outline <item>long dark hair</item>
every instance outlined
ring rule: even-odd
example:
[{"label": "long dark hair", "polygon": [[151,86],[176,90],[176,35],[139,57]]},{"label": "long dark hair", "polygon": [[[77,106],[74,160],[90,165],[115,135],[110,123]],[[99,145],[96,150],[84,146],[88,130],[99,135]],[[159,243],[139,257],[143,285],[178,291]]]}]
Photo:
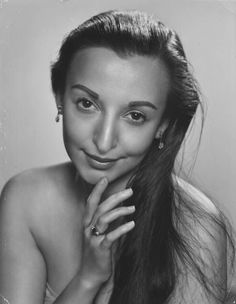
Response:
[{"label": "long dark hair", "polygon": [[187,269],[198,281],[209,296],[218,297],[217,289],[224,287],[216,286],[205,270],[205,262],[198,254],[198,250],[203,247],[200,240],[193,233],[190,222],[196,222],[210,234],[209,225],[216,225],[228,235],[226,224],[222,217],[212,215],[199,206],[178,184],[174,172],[175,160],[192,119],[201,103],[198,86],[190,70],[180,39],[174,30],[168,28],[154,17],[135,11],[109,11],[93,17],[75,29],[65,38],[61,47],[57,61],[52,64],[51,71],[51,81],[54,94],[64,94],[67,71],[75,53],[81,49],[94,46],[102,46],[112,49],[120,56],[142,55],[161,59],[168,69],[171,81],[166,108],[162,119],[168,118],[169,124],[163,136],[165,145],[163,149],[159,150],[155,139],[147,154],[140,164],[130,180],[128,186],[132,186],[134,193],[132,197],[132,202],[136,207],[135,219],[136,228],[120,241],[115,266],[114,286],[109,304],[123,303],[130,304],[139,304],[166,303],[173,294],[178,283],[179,275]]}]

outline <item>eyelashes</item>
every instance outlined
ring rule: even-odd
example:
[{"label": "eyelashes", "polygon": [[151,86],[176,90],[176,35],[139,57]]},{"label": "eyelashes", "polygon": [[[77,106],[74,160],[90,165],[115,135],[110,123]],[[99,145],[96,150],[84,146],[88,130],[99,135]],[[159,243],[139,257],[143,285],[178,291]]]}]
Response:
[{"label": "eyelashes", "polygon": [[[79,111],[90,114],[100,110],[99,106],[89,99],[84,97],[80,97],[82,98],[78,98],[75,103]],[[124,116],[130,123],[137,124],[143,124],[147,119],[146,115],[143,113],[137,110],[130,110],[128,113],[124,114]]]},{"label": "eyelashes", "polygon": [[98,107],[95,107],[94,103],[88,99],[86,98],[79,98],[78,100],[77,98],[76,104],[78,108],[86,111],[89,111],[93,109],[95,109]]},{"label": "eyelashes", "polygon": [[146,116],[142,113],[138,111],[131,111],[133,112],[129,112],[127,115],[127,116],[130,115],[130,119],[131,118],[133,122],[138,123],[142,123],[146,121]]}]

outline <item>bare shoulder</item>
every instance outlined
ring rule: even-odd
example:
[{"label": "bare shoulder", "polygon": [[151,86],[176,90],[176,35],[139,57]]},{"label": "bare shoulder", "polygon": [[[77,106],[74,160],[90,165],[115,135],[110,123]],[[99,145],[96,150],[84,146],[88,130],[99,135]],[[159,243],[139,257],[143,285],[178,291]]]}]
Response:
[{"label": "bare shoulder", "polygon": [[[186,303],[222,303],[220,299],[224,298],[226,289],[227,275],[227,240],[224,222],[221,211],[215,205],[210,198],[197,188],[186,181],[178,177],[174,177],[175,185],[187,202],[181,210],[179,230],[181,237],[187,245],[192,259],[188,264],[198,268],[189,268],[182,262],[179,264],[181,271],[173,300],[175,304],[175,298],[184,297]],[[204,277],[204,282],[199,276],[199,268]],[[209,286],[209,291],[204,287]],[[191,261],[194,261],[193,265]]]},{"label": "bare shoulder", "polygon": [[210,214],[217,217],[220,217],[220,212],[218,208],[217,207],[208,196],[191,184],[183,179],[179,177],[175,176],[175,182],[176,182],[175,186],[176,186],[181,190],[183,194],[188,196],[191,200],[193,203],[198,204],[198,206]]},{"label": "bare shoulder", "polygon": [[[62,178],[64,179],[63,182],[64,182],[72,176],[74,168],[73,168],[72,164],[68,162],[69,163],[64,163],[52,166],[36,168],[26,170],[16,175],[9,179],[4,188],[8,189],[13,187],[18,186],[25,188],[25,186],[29,190],[35,191],[41,186],[45,187],[45,186],[49,185],[50,187],[57,184],[58,182],[62,182]],[[37,189],[31,187],[34,186],[38,186]]]},{"label": "bare shoulder", "polygon": [[39,213],[46,207],[49,211],[53,206],[53,204],[60,204],[60,202],[64,202],[64,197],[68,198],[71,194],[73,190],[72,182],[73,178],[73,167],[68,163],[47,167],[31,169],[18,174],[10,179],[3,188],[1,196],[1,204],[2,208],[6,207],[10,209],[18,210],[26,216],[32,219],[35,213]]},{"label": "bare shoulder", "polygon": [[227,229],[225,224],[223,215],[219,208],[201,191],[189,183],[178,177],[176,181],[180,190],[183,189],[183,194],[187,199],[187,208],[183,206],[182,221],[181,231],[182,235],[186,236],[195,248],[195,253],[199,253],[201,256],[205,256],[205,260],[209,259],[209,255],[215,259],[219,265],[225,261],[227,239],[227,235],[226,233]]},{"label": "bare shoulder", "polygon": [[[28,170],[15,176],[8,181],[2,191],[0,202],[0,243],[5,245],[0,247],[0,293],[5,294],[11,303],[18,303],[20,293],[22,303],[42,303],[43,301],[47,273],[45,260],[45,256],[42,252],[42,240],[50,239],[51,244],[55,233],[53,232],[63,225],[55,227],[50,223],[63,223],[61,215],[66,207],[60,208],[55,208],[59,204],[62,206],[69,206],[63,200],[59,200],[60,196],[70,196],[64,191],[70,183],[70,172],[71,168],[66,164],[57,166]],[[64,226],[67,226],[68,220]]]}]

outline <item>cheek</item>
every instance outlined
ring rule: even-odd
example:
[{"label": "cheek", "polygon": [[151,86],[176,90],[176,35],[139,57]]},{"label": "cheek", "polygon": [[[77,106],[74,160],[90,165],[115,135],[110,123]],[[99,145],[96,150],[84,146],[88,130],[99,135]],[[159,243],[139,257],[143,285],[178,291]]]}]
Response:
[{"label": "cheek", "polygon": [[65,141],[70,144],[74,144],[79,145],[82,143],[91,136],[92,133],[91,126],[88,121],[80,119],[73,114],[73,115],[68,111],[69,112],[65,114],[63,118],[63,131],[64,141]]},{"label": "cheek", "polygon": [[140,131],[138,132],[123,133],[125,134],[122,138],[122,143],[123,147],[128,155],[135,156],[140,156],[146,153],[148,149],[152,143],[155,137],[155,131],[147,132]]}]

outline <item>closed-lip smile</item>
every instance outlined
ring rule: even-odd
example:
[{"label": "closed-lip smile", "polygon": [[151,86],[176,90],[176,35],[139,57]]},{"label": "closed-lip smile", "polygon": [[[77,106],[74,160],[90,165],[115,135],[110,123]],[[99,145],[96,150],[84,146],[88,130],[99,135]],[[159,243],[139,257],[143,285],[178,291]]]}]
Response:
[{"label": "closed-lip smile", "polygon": [[117,159],[107,158],[102,158],[92,154],[90,154],[86,152],[85,152],[89,157],[101,163],[105,163],[117,161]]}]

